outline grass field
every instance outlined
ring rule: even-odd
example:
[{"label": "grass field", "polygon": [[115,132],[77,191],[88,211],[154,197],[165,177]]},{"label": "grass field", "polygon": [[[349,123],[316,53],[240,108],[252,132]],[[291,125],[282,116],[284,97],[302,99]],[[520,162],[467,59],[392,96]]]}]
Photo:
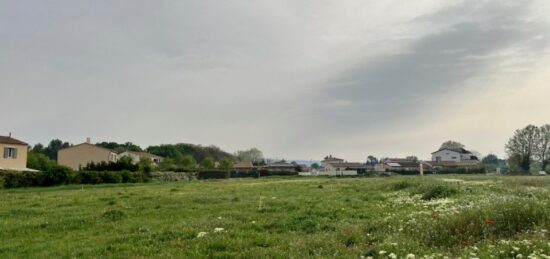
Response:
[{"label": "grass field", "polygon": [[74,258],[151,258],[304,258],[309,257],[364,258],[458,258],[550,258],[549,232],[550,224],[550,177],[447,176],[373,178],[284,178],[156,183],[128,185],[66,186],[61,187],[0,190],[0,258],[49,258],[53,257]]}]

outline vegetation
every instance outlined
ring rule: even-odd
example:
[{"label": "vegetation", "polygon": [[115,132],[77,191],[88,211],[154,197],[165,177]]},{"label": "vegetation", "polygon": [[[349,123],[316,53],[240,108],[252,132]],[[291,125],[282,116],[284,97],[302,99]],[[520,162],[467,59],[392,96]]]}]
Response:
[{"label": "vegetation", "polygon": [[[214,146],[204,147],[199,145],[185,144],[173,144],[168,145],[152,146],[146,149],[147,152],[169,159],[163,166],[168,168],[173,167],[178,167],[191,168],[197,163],[202,163],[207,158],[211,158],[216,161],[220,161],[225,158],[234,160],[233,155],[223,151],[219,148]],[[169,161],[172,164],[168,164]]]},{"label": "vegetation", "polygon": [[0,258],[111,258],[145,258],[152,257],[175,258],[383,258],[490,258],[546,258],[550,253],[548,242],[550,226],[550,178],[517,176],[513,177],[464,176],[448,175],[444,176],[373,178],[277,178],[220,180],[138,184],[121,184],[86,186],[78,185],[44,188],[0,190],[3,201],[0,205],[1,233]]},{"label": "vegetation", "polygon": [[236,159],[239,161],[249,161],[258,166],[259,165],[265,165],[265,159],[263,153],[259,149],[255,148],[252,148],[248,150],[237,151],[235,154]]},{"label": "vegetation", "polygon": [[523,174],[530,174],[533,163],[537,162],[541,164],[541,170],[545,171],[550,162],[550,125],[547,124],[540,127],[529,125],[522,129],[516,130],[513,137],[508,142],[505,147],[509,158],[509,163],[513,171]]}]

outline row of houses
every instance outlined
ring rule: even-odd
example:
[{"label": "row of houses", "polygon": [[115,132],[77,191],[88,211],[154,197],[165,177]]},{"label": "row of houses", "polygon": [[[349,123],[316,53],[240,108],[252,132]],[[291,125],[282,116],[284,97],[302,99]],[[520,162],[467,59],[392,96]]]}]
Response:
[{"label": "row of houses", "polygon": [[[375,164],[370,164],[358,162],[349,162],[331,155],[325,157],[321,163],[320,172],[347,172],[375,171],[379,172],[396,171],[420,171],[421,166],[426,171],[449,170],[480,167],[480,159],[473,153],[463,148],[442,148],[432,153],[432,161],[419,161],[408,158],[386,158]],[[134,163],[138,163],[141,159],[149,159],[156,164],[160,163],[164,158],[145,152],[126,151],[121,153],[92,144],[88,137],[86,142],[59,150],[58,155],[58,163],[78,171],[90,163],[115,162],[122,157],[130,157]],[[0,170],[31,171],[36,171],[27,167],[27,158],[28,144],[10,136],[0,136],[0,150],[3,150],[3,155],[0,159]],[[262,166],[255,166],[249,161],[238,162],[234,164],[234,171],[245,171],[264,170],[272,172],[307,172],[311,170],[308,166],[289,163],[283,160]]]},{"label": "row of houses", "polygon": [[[58,164],[66,166],[75,170],[79,170],[91,163],[116,162],[119,158],[127,156],[131,158],[133,163],[138,163],[142,158],[150,159],[153,163],[157,164],[161,162],[163,158],[146,152],[141,152],[127,151],[120,153],[116,153],[115,151],[92,144],[89,137],[86,142],[63,149],[59,150],[58,155]],[[3,155],[0,159],[0,170],[11,171],[28,171],[32,172],[37,170],[27,168],[27,162],[28,144],[20,140],[14,138],[11,135],[7,136],[0,136],[0,150],[3,150]]]},{"label": "row of houses", "polygon": [[421,161],[411,158],[385,158],[375,164],[362,163],[358,162],[348,162],[343,159],[337,158],[330,155],[326,157],[321,163],[321,172],[369,171],[384,172],[418,172],[422,170],[429,171],[450,171],[460,169],[468,169],[479,168],[481,164],[480,159],[473,153],[463,148],[442,148],[430,154],[432,155],[431,161]]}]

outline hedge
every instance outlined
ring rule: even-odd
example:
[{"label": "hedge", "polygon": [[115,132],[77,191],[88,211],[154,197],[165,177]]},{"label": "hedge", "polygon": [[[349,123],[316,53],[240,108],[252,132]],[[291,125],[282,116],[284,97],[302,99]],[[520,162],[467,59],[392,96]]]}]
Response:
[{"label": "hedge", "polygon": [[4,171],[0,171],[0,187],[11,188],[27,187],[50,186],[66,184],[90,184],[113,183],[129,183],[148,182],[152,179],[150,173],[123,171],[117,172],[107,171],[103,172],[93,171],[87,171],[77,172],[65,167],[59,166],[44,172],[26,172]]}]

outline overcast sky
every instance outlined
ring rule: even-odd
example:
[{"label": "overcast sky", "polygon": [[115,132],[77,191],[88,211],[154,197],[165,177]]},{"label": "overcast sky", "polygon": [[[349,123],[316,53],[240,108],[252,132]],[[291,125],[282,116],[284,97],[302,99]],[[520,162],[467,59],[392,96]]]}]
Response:
[{"label": "overcast sky", "polygon": [[218,146],[229,152],[256,146],[270,157],[293,159],[319,159],[330,154],[352,161],[363,161],[368,155],[396,157],[410,155],[426,158],[444,141],[453,139],[483,154],[491,152],[504,156],[504,145],[515,129],[531,124],[540,125],[550,122],[550,4],[547,0],[501,1],[454,1],[428,0],[406,1],[324,0],[294,0],[214,1],[204,0],[52,1],[0,0],[0,98],[3,109],[0,125],[0,136],[13,132],[14,136],[32,144],[58,138],[77,144],[89,137],[94,141],[133,142],[142,146],[179,142]]}]

